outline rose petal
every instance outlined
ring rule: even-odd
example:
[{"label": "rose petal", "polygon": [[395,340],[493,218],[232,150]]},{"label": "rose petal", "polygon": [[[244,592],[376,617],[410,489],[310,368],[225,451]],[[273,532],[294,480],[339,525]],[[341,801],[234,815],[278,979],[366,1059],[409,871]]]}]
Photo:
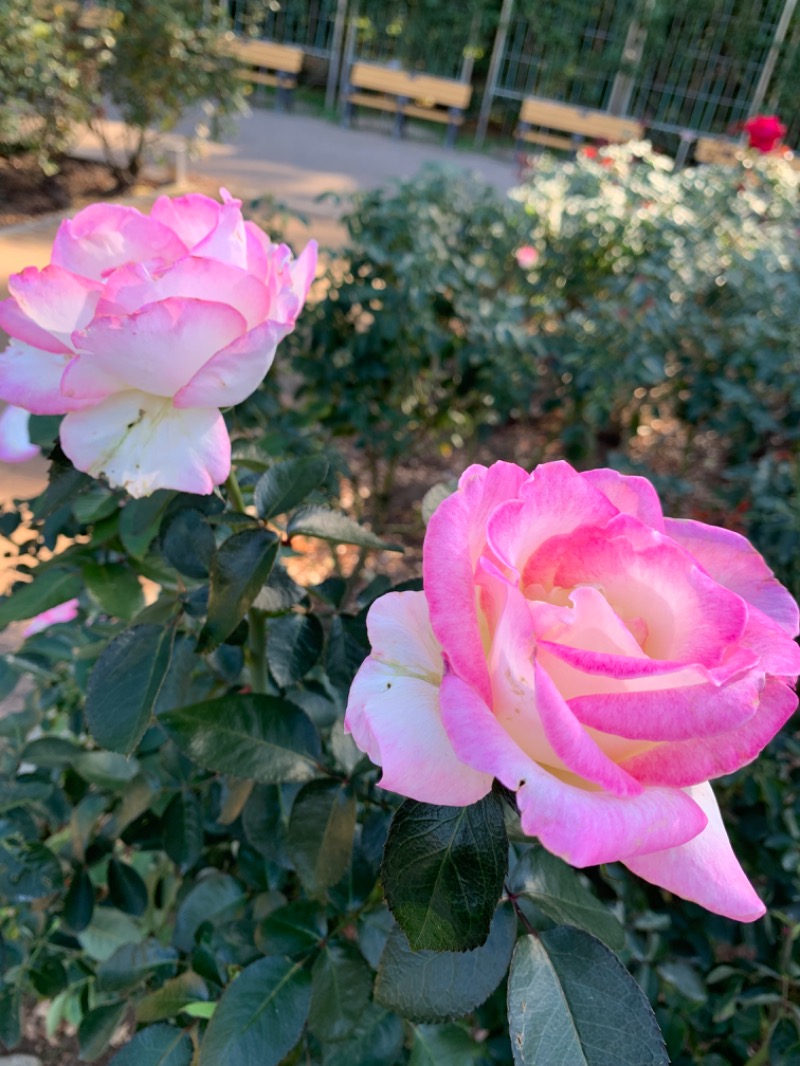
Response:
[{"label": "rose petal", "polygon": [[635,755],[623,762],[624,768],[643,784],[682,787],[715,778],[739,769],[753,760],[791,716],[798,706],[798,697],[785,683],[775,680],[768,680],[760,695],[755,712],[742,724],[728,731],[708,737],[698,735],[685,740],[658,744],[641,754]]},{"label": "rose petal", "polygon": [[130,262],[161,264],[174,261],[187,253],[187,248],[175,233],[154,218],[145,216],[134,208],[115,204],[93,204],[79,212],[73,219],[62,222],[55,237],[51,262],[83,277],[100,280],[117,267]]},{"label": "rose petal", "polygon": [[407,592],[386,594],[370,607],[367,626],[374,651],[359,670],[350,692],[344,728],[353,734],[355,741],[383,771],[381,786],[422,802],[460,806],[475,802],[490,791],[493,778],[464,765],[457,759],[441,722],[438,697],[442,666],[438,645],[431,630],[424,593]]},{"label": "rose petal", "polygon": [[36,414],[60,414],[87,406],[87,401],[63,396],[61,389],[61,380],[68,363],[68,356],[40,350],[22,342],[12,341],[0,355],[0,399]]},{"label": "rose petal", "polygon": [[30,412],[19,407],[9,405],[0,414],[0,461],[8,463],[18,463],[25,462],[39,455],[40,451],[39,447],[31,443],[29,432],[29,424]]},{"label": "rose petal", "polygon": [[272,365],[278,344],[289,330],[282,323],[266,322],[237,339],[216,354],[175,394],[174,403],[177,408],[210,406],[227,407],[241,403],[257,389]]},{"label": "rose petal", "polygon": [[174,232],[188,250],[192,249],[212,232],[217,225],[222,206],[217,200],[201,194],[191,193],[176,197],[159,196],[150,210],[150,218],[156,221]]},{"label": "rose petal", "polygon": [[35,616],[29,621],[22,634],[26,638],[44,630],[55,624],[60,624],[70,622],[77,616],[79,608],[79,601],[76,597],[47,610]]},{"label": "rose petal", "polygon": [[458,491],[441,503],[428,524],[424,543],[423,564],[425,594],[429,605],[432,628],[454,668],[477,689],[486,700],[491,700],[489,678],[476,610],[474,580],[473,576],[478,557],[485,546],[485,524],[489,514],[502,501],[515,494],[527,475],[519,466],[497,462],[489,469],[479,466],[470,467],[462,476]]},{"label": "rose petal", "polygon": [[189,298],[176,297],[147,305],[133,315],[97,317],[87,329],[74,333],[73,342],[81,357],[71,376],[72,387],[80,395],[84,389],[82,379],[84,374],[91,375],[96,367],[126,381],[130,387],[159,396],[172,396],[187,383],[206,362],[245,331],[245,319],[233,308],[219,303]]},{"label": "rose petal", "polygon": [[250,330],[271,316],[269,294],[265,285],[247,272],[235,267],[209,259],[191,256],[184,258],[164,270],[152,274],[139,265],[123,267],[111,274],[103,291],[103,298],[97,308],[97,315],[129,314],[136,312],[146,305],[175,297],[193,298],[225,304],[235,308],[244,318]]},{"label": "rose petal", "polygon": [[621,474],[614,470],[603,468],[584,472],[581,475],[589,484],[603,493],[620,512],[634,516],[647,526],[659,532],[664,532],[664,518],[659,497],[651,483],[644,477]]},{"label": "rose petal", "polygon": [[[56,352],[71,352],[71,333],[91,322],[102,287],[96,282],[76,275],[57,266],[50,265],[41,270],[31,267],[9,278],[9,290],[16,306],[7,308],[14,320],[8,323],[8,315],[0,317],[0,325],[15,336],[35,346],[42,334],[50,343],[40,345],[46,350]],[[27,320],[30,330],[24,330],[23,320]]]},{"label": "rose petal", "polygon": [[638,796],[622,798],[571,784],[570,779],[548,772],[523,753],[494,717],[477,693],[454,673],[444,677],[440,693],[442,721],[459,759],[477,770],[497,777],[507,787],[516,791],[524,832],[538,837],[546,848],[577,867],[614,861],[687,842],[705,828],[706,816],[681,789],[647,788]]},{"label": "rose petal", "polygon": [[223,418],[217,409],[193,408],[189,410],[176,410],[170,401],[136,391],[115,394],[89,410],[70,413],[62,423],[60,435],[62,447],[77,468],[96,477],[105,477],[113,487],[123,487],[133,496],[146,496],[160,488],[169,488],[192,493],[208,494],[226,479],[230,471],[230,442]]},{"label": "rose petal", "polygon": [[760,918],[766,910],[743,871],[732,850],[711,785],[706,782],[684,790],[705,813],[708,823],[702,832],[684,845],[623,860],[634,873],[646,880],[721,915],[740,921],[749,922]]},{"label": "rose petal", "polygon": [[773,619],[792,637],[798,636],[800,611],[792,595],[778,582],[762,557],[744,537],[734,532],[695,521],[667,519],[665,523],[667,534],[692,555],[716,582],[735,593]]}]

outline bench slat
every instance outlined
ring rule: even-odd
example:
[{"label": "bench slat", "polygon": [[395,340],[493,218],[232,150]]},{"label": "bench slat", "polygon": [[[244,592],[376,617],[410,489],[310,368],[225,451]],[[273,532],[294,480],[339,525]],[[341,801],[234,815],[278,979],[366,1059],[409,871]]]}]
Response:
[{"label": "bench slat", "polygon": [[609,115],[599,110],[579,108],[553,101],[527,97],[523,101],[520,117],[522,123],[540,126],[619,143],[643,137],[644,128],[642,124],[633,119]]},{"label": "bench slat", "polygon": [[548,147],[569,150],[575,147],[571,138],[567,137],[527,130],[517,130],[517,136],[527,141]]},{"label": "bench slat", "polygon": [[350,84],[356,89],[365,89],[406,98],[412,100],[430,102],[434,105],[464,109],[469,105],[472,93],[471,84],[424,74],[413,74],[406,71],[391,69],[379,64],[354,63],[350,73]]},{"label": "bench slat", "polygon": [[224,39],[221,44],[221,50],[244,64],[269,68],[285,73],[297,75],[302,69],[304,54],[302,49],[294,46],[282,45],[274,42],[237,38],[239,39]]},{"label": "bench slat", "polygon": [[697,162],[710,164],[733,165],[740,161],[742,157],[742,146],[736,143],[715,138],[699,138],[695,145],[694,157]]}]

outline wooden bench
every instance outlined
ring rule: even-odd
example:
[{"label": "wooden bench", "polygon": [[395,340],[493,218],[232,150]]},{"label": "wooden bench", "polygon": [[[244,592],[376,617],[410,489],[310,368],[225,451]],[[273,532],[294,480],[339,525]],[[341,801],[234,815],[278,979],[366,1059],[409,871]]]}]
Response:
[{"label": "wooden bench", "polygon": [[723,165],[734,165],[741,162],[744,152],[744,146],[737,142],[711,137],[699,137],[695,143],[694,152],[694,158],[696,162],[701,163]]},{"label": "wooden bench", "polygon": [[237,73],[242,78],[257,84],[277,87],[276,107],[280,110],[289,110],[292,102],[292,93],[303,65],[304,53],[301,48],[269,41],[227,35],[220,44],[220,52],[233,58],[243,66]]},{"label": "wooden bench", "polygon": [[472,86],[468,83],[421,73],[413,73],[373,63],[355,62],[350,69],[345,97],[344,124],[350,126],[356,106],[370,107],[394,114],[393,136],[402,137],[405,119],[409,117],[447,123],[445,142],[448,147],[454,144],[458,129],[463,124],[465,111],[471,100]]},{"label": "wooden bench", "polygon": [[[644,134],[643,124],[631,118],[612,115],[599,110],[582,108],[542,98],[526,97],[523,102],[516,134],[518,141],[523,140],[559,149],[575,149],[582,138],[587,137],[612,143],[619,143],[642,138]],[[539,131],[541,127],[562,133],[546,133]],[[567,133],[571,136],[564,136],[560,134]]]}]

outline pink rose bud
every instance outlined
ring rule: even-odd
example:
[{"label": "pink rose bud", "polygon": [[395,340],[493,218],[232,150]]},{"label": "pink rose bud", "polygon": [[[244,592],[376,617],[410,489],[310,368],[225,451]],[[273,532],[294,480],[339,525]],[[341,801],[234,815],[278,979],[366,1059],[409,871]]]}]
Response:
[{"label": "pink rose bud", "polygon": [[382,786],[422,802],[466,806],[487,794],[495,778],[515,792],[523,830],[576,867],[621,861],[642,878],[727,917],[750,922],[765,912],[733,852],[709,781],[751,762],[790,717],[798,703],[793,687],[800,672],[797,605],[744,536],[702,523],[664,517],[657,494],[648,480],[602,469],[580,474],[565,462],[544,463],[530,474],[514,464],[499,462],[489,468],[473,465],[461,478],[459,491],[443,501],[429,522],[423,550],[424,592],[391,593],[376,601],[367,617],[372,652],[357,674],[349,698],[345,724],[359,746],[382,768]]},{"label": "pink rose bud", "polygon": [[529,270],[533,268],[538,260],[539,254],[536,248],[530,245],[524,245],[519,248],[514,253],[518,266],[524,270]]},{"label": "pink rose bud", "polygon": [[0,414],[0,461],[7,463],[18,463],[25,462],[39,455],[40,449],[31,442],[29,434],[29,412],[19,407],[9,405]]},{"label": "pink rose bud", "polygon": [[93,204],[62,223],[55,238],[51,264],[42,270],[29,268],[9,279],[10,298],[0,304],[0,325],[12,339],[0,358],[0,398],[34,413],[66,415],[61,427],[61,446],[77,468],[141,497],[163,487],[208,495],[230,472],[230,441],[220,409],[240,403],[256,389],[271,366],[278,343],[292,330],[316,271],[316,245],[312,241],[295,261],[286,245],[274,245],[255,224],[243,220],[240,203],[222,189],[222,203],[199,194],[157,198],[148,217],[130,206]]},{"label": "pink rose bud", "polygon": [[56,624],[72,621],[78,615],[79,601],[76,597],[43,612],[31,619],[23,631],[23,636],[27,638]]}]

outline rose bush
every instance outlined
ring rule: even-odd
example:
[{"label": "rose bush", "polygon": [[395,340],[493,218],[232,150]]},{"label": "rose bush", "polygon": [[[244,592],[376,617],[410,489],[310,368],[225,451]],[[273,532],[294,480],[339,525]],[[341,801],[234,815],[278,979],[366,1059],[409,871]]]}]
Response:
[{"label": "rose bush", "polygon": [[765,911],[733,853],[709,781],[751,761],[791,715],[798,701],[791,687],[800,671],[797,605],[749,543],[740,535],[697,522],[666,519],[650,482],[603,469],[580,474],[563,462],[545,463],[530,473],[502,461],[489,468],[473,465],[461,478],[459,490],[440,505],[429,523],[424,546],[424,592],[391,593],[375,602],[367,619],[372,649],[350,692],[346,723],[358,745],[383,768],[382,786],[421,802],[467,806],[488,793],[494,778],[516,792],[523,830],[576,867],[620,860],[641,877],[721,914],[748,922]]},{"label": "rose bush", "polygon": [[157,198],[148,217],[129,206],[95,204],[60,225],[50,264],[42,270],[29,268],[9,279],[10,298],[0,305],[0,325],[13,339],[0,358],[0,398],[38,414],[67,414],[59,430],[62,448],[77,468],[140,497],[162,487],[207,494],[227,478],[230,468],[230,441],[220,409],[239,403],[254,391],[270,368],[278,342],[292,330],[315,273],[316,245],[312,241],[295,261],[286,245],[273,245],[258,227],[242,218],[240,203],[222,189],[222,203],[199,194]]}]

